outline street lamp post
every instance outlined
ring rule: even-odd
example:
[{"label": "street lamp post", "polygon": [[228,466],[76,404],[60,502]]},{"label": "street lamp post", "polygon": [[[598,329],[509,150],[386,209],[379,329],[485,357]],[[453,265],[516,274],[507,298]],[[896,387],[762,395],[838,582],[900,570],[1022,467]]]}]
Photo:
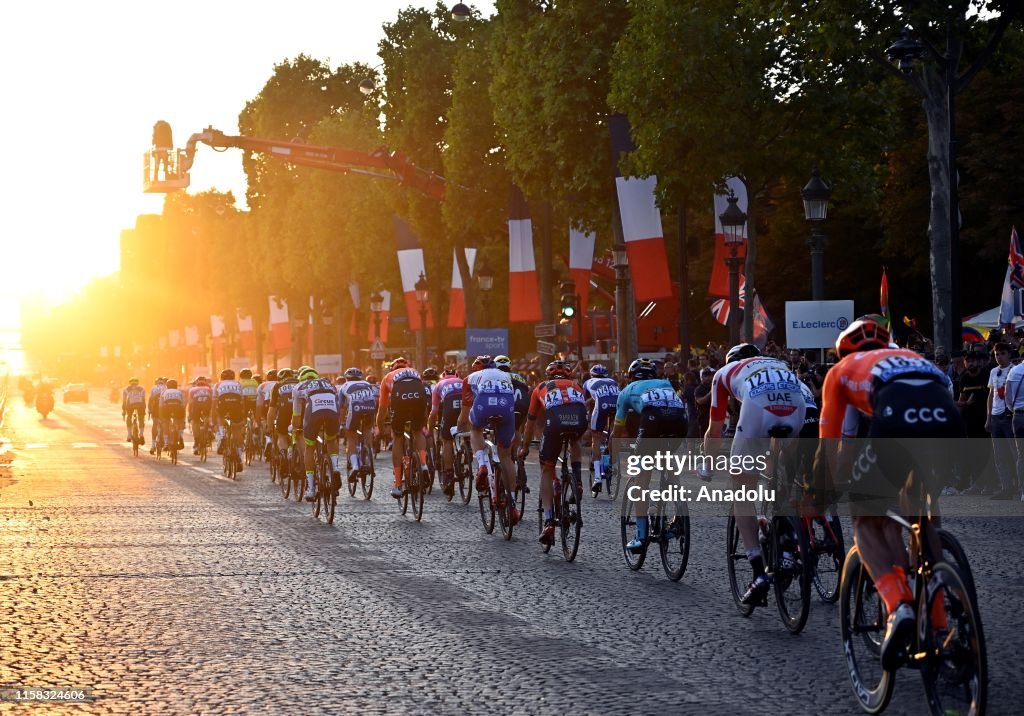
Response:
[{"label": "street lamp post", "polygon": [[426,366],[426,355],[425,340],[427,313],[428,289],[428,284],[424,272],[421,271],[418,279],[414,286],[417,300],[419,304],[419,313],[420,319],[419,330],[417,333],[417,367],[422,371]]},{"label": "street lamp post", "polygon": [[616,318],[617,362],[619,371],[626,371],[632,359],[632,349],[629,344],[631,311],[631,305],[629,301],[629,268],[628,253],[624,243],[617,243],[613,248],[613,267],[615,271],[615,302]]},{"label": "street lamp post", "polygon": [[831,187],[822,179],[816,166],[812,171],[811,179],[801,191],[804,207],[805,217],[811,229],[811,238],[809,242],[811,257],[812,283],[812,300],[817,301],[824,300],[824,287],[823,260],[825,237],[822,227],[827,216],[828,204],[831,193]]},{"label": "street lamp post", "polygon": [[960,312],[959,217],[956,159],[957,153],[955,130],[955,96],[958,88],[957,73],[959,58],[955,33],[953,6],[949,6],[946,19],[946,52],[940,55],[935,49],[914,37],[911,27],[904,28],[899,39],[887,48],[886,53],[890,61],[896,63],[900,72],[907,76],[913,73],[916,61],[927,53],[938,60],[942,66],[946,97],[946,114],[948,210],[947,214],[949,241],[949,296],[947,305],[936,307],[948,311],[948,326],[946,335],[940,335],[939,318],[936,314],[935,345],[952,350],[962,345],[962,321]]},{"label": "street lamp post", "polygon": [[745,259],[737,257],[737,250],[746,242],[746,235],[744,229],[748,216],[738,207],[737,198],[733,195],[728,198],[728,204],[726,210],[719,216],[724,234],[724,245],[729,249],[730,254],[726,261],[729,271],[729,312],[728,316],[729,338],[731,345],[736,345],[739,341],[739,269]]},{"label": "street lamp post", "polygon": [[374,319],[374,335],[375,339],[380,339],[381,335],[380,327],[381,315],[383,311],[383,297],[379,291],[375,291],[369,298],[369,307]]}]

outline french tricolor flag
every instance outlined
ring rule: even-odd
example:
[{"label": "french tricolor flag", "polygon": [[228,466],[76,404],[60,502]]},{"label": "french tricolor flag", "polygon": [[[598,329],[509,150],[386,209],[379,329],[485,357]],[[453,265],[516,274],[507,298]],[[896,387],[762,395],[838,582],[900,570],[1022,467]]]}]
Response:
[{"label": "french tricolor flag", "polygon": [[538,280],[534,254],[531,219],[526,201],[518,187],[512,184],[509,197],[509,322],[537,322],[541,320]]},{"label": "french tricolor flag", "polygon": [[638,178],[622,176],[619,164],[620,157],[633,151],[635,147],[631,137],[628,119],[623,115],[613,115],[609,118],[616,186],[624,238],[628,255],[636,301],[651,301],[668,298],[673,296],[660,214],[655,202],[656,177]]},{"label": "french tricolor flag", "polygon": [[[740,177],[731,176],[726,179],[727,190],[725,194],[715,194],[713,198],[714,208],[715,234],[715,253],[707,296],[728,297],[729,293],[729,280],[726,260],[731,254],[729,249],[725,245],[725,234],[720,219],[721,214],[725,212],[728,205],[728,199],[730,195],[736,195],[738,208],[746,213],[748,208],[748,199],[746,185]],[[746,255],[746,241],[737,249],[737,257],[743,259]],[[744,237],[747,231],[746,225],[743,229]],[[741,265],[741,275],[743,269]]]},{"label": "french tricolor flag", "polygon": [[271,295],[268,299],[269,311],[269,320],[273,349],[275,353],[289,350],[291,346],[291,339],[287,301]]},{"label": "french tricolor flag", "polygon": [[569,274],[575,284],[577,294],[580,296],[580,302],[581,310],[586,314],[588,304],[596,235],[592,232],[584,232],[570,228]]},{"label": "french tricolor flag", "polygon": [[[388,332],[391,306],[391,292],[386,290],[380,290],[382,308],[379,319],[380,323],[380,340],[386,344],[388,340],[389,330]],[[376,319],[371,316],[367,339],[371,341],[375,338],[374,332],[376,328]]]},{"label": "french tricolor flag", "polygon": [[[463,281],[458,265],[456,249],[453,249],[453,258],[452,279],[447,324],[448,328],[464,328],[466,324],[465,298],[464,294]],[[466,259],[471,279],[474,271],[476,248],[466,247],[465,252]]]},{"label": "french tricolor flag", "polygon": [[[416,297],[415,286],[421,274],[425,274],[425,265],[423,249],[418,239],[406,222],[396,215],[393,219],[396,238],[398,259],[410,330],[420,330],[420,307]],[[433,320],[429,304],[427,310],[427,328],[433,328]]]},{"label": "french tricolor flag", "polygon": [[237,315],[237,323],[243,352],[247,353],[253,351],[255,347],[255,338],[253,324],[253,320],[251,315]]}]

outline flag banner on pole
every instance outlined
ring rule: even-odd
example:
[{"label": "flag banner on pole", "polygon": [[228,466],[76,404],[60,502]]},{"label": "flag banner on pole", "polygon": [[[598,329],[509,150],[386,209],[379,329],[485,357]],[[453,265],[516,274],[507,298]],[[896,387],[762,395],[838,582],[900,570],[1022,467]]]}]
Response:
[{"label": "flag banner on pole", "polygon": [[619,166],[620,155],[632,152],[635,148],[630,132],[629,120],[623,115],[611,115],[609,119],[616,187],[623,233],[629,260],[635,298],[638,302],[651,301],[672,297],[672,286],[669,272],[660,213],[655,201],[656,177],[638,178],[623,176]]},{"label": "flag banner on pole", "polygon": [[271,295],[268,299],[269,313],[269,322],[271,334],[272,349],[277,353],[289,350],[291,346],[291,336],[287,301]]},{"label": "flag banner on pole", "polygon": [[[393,218],[399,266],[410,330],[420,330],[420,306],[417,300],[415,286],[422,272],[425,276],[425,265],[423,249],[418,238],[407,223],[395,214]],[[428,302],[426,317],[426,328],[433,328],[433,323],[430,307]]]},{"label": "flag banner on pole", "polygon": [[885,268],[883,268],[880,289],[880,308],[882,316],[891,324],[891,320],[889,306],[889,300],[887,276]]},{"label": "flag banner on pole", "polygon": [[1013,294],[1015,289],[1024,289],[1024,252],[1015,225],[1011,230],[1008,260],[1008,265],[1001,294],[999,317],[999,323],[1004,328],[1009,328],[1013,326],[1016,318],[1014,308]]},{"label": "flag banner on pole", "polygon": [[195,325],[189,325],[185,327],[185,342],[186,346],[197,346],[199,342],[199,328]]},{"label": "flag banner on pole", "polygon": [[511,185],[509,197],[509,322],[537,322],[541,320],[540,299],[532,235],[532,222],[526,201],[518,187]]},{"label": "flag banner on pole", "polygon": [[[466,323],[465,297],[463,280],[458,267],[456,249],[453,248],[453,261],[452,278],[447,321],[447,328],[464,328]],[[477,248],[466,247],[465,254],[470,276],[472,278],[474,271],[475,259]]]},{"label": "flag banner on pole", "polygon": [[589,304],[589,292],[594,254],[596,235],[592,232],[584,232],[570,228],[569,237],[570,248],[569,255],[569,273],[575,284],[577,293],[580,297],[581,309],[585,314]]},{"label": "flag banner on pole", "polygon": [[759,297],[755,291],[754,298],[754,309],[753,324],[754,342],[759,348],[763,350],[767,344],[769,332],[774,328],[774,324],[771,320]]},{"label": "flag banner on pole", "polygon": [[[729,321],[730,303],[729,298],[722,298],[714,301],[711,305],[711,312],[716,321],[723,325],[727,326]],[[739,279],[738,306],[740,311],[745,310],[745,277],[740,275]],[[771,324],[766,330],[766,332],[775,327],[768,317],[766,312],[760,302],[759,297],[755,297],[755,309],[763,314],[766,324]],[[755,313],[755,323],[758,317]],[[758,331],[755,324],[755,331]]]},{"label": "flag banner on pole", "polygon": [[[380,338],[382,342],[387,343],[391,304],[391,291],[380,290],[381,302],[382,309],[379,316],[380,326]],[[377,319],[371,311],[370,322],[367,333],[367,340],[372,341],[377,337],[375,333]]]},{"label": "flag banner on pole", "polygon": [[220,338],[224,335],[225,329],[225,320],[223,316],[217,315],[210,315],[211,335],[214,338]]},{"label": "flag banner on pole", "polygon": [[177,348],[179,344],[180,340],[180,331],[177,329],[170,329],[168,336],[168,343],[170,348]]},{"label": "flag banner on pole", "polygon": [[[729,272],[726,260],[731,254],[729,249],[725,244],[725,234],[719,217],[726,209],[728,205],[729,191],[724,194],[714,194],[713,199],[715,230],[715,251],[707,296],[728,297],[729,291]],[[748,198],[745,184],[739,177],[727,177],[726,182],[727,187],[737,198],[737,206],[746,213],[748,208]],[[747,248],[746,241],[738,247],[737,258],[745,258]],[[745,237],[747,229],[744,225],[743,232]],[[740,265],[741,275],[744,267]]]},{"label": "flag banner on pole", "polygon": [[357,313],[360,306],[360,297],[359,286],[356,281],[350,281],[348,287],[353,307],[348,334],[351,338],[357,336]]}]

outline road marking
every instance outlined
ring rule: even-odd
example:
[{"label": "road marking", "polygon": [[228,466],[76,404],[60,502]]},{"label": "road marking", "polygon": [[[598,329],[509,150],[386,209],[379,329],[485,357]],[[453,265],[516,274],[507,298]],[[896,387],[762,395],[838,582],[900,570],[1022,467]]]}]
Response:
[{"label": "road marking", "polygon": [[237,481],[229,479],[218,473],[212,470],[205,468],[189,465],[191,469],[207,475],[211,478],[230,483],[234,483]]},{"label": "road marking", "polygon": [[97,443],[91,442],[72,442],[72,448],[92,448],[99,447]]},{"label": "road marking", "polygon": [[49,444],[45,443],[28,443],[25,445],[26,449],[44,449],[49,447]]}]

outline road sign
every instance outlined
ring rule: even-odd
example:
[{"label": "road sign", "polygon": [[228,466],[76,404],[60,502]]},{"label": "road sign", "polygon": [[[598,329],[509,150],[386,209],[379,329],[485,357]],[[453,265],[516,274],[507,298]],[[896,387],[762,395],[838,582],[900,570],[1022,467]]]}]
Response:
[{"label": "road sign", "polygon": [[372,342],[370,349],[370,358],[376,360],[382,360],[385,356],[385,347],[382,341],[378,338]]},{"label": "road sign", "polygon": [[535,326],[534,333],[536,338],[552,337],[556,335],[557,329],[556,324],[539,324]]},{"label": "road sign", "polygon": [[556,348],[555,344],[550,342],[538,340],[536,348],[538,353],[549,355],[553,356],[556,352]]}]

